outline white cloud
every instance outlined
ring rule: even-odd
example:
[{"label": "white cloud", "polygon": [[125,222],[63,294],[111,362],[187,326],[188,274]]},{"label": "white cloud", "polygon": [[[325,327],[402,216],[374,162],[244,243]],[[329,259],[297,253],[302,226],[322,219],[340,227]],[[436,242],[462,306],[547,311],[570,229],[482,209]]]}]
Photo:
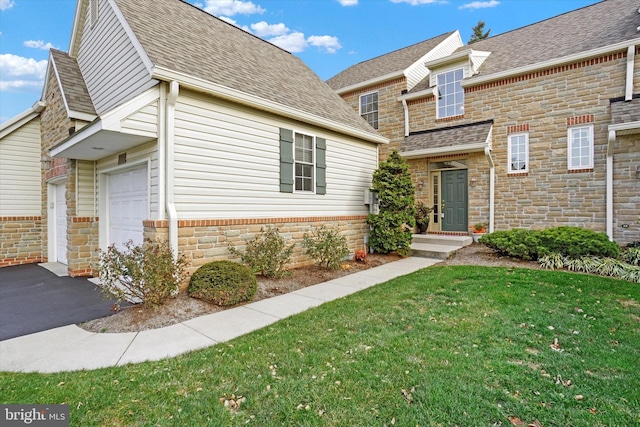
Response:
[{"label": "white cloud", "polygon": [[7,76],[31,76],[36,78],[43,79],[45,75],[47,66],[47,60],[42,60],[38,61],[32,58],[26,58],[11,54],[0,54],[0,75]]},{"label": "white cloud", "polygon": [[275,24],[269,24],[264,21],[260,21],[259,23],[251,24],[251,28],[257,36],[262,37],[278,36],[288,34],[290,30],[283,23]]},{"label": "white cloud", "polygon": [[55,48],[51,43],[47,42],[46,44],[41,40],[28,40],[23,43],[25,47],[35,48],[44,50],[48,50],[52,48]]},{"label": "white cloud", "polygon": [[0,0],[0,10],[5,11],[3,10],[7,10],[13,7],[15,4],[13,0]]},{"label": "white cloud", "polygon": [[294,32],[289,34],[278,36],[268,40],[268,41],[277,46],[292,53],[296,53],[304,51],[308,46],[307,40],[305,38],[304,34],[299,32]]},{"label": "white cloud", "polygon": [[338,0],[342,6],[354,6],[358,4],[358,0]]},{"label": "white cloud", "polygon": [[23,89],[40,89],[45,81],[42,80],[13,80],[9,81],[0,81],[0,91],[7,91]]},{"label": "white cloud", "polygon": [[413,6],[425,4],[429,4],[438,2],[440,0],[391,0],[391,2],[396,3],[407,3]]},{"label": "white cloud", "polygon": [[470,3],[465,4],[459,7],[459,9],[478,9],[489,8],[499,6],[500,2],[496,0],[490,0],[488,1],[474,1]]},{"label": "white cloud", "polygon": [[[250,1],[234,0],[206,0],[203,9],[207,12],[213,15],[218,16],[222,15],[227,16],[233,16],[237,14],[242,14],[246,15],[255,14],[262,14],[266,10]],[[202,7],[202,3],[198,3],[197,6]]]},{"label": "white cloud", "polygon": [[326,49],[326,51],[330,53],[334,53],[342,47],[339,42],[337,37],[333,36],[329,36],[325,35],[326,36],[310,36],[307,40],[310,45]]}]

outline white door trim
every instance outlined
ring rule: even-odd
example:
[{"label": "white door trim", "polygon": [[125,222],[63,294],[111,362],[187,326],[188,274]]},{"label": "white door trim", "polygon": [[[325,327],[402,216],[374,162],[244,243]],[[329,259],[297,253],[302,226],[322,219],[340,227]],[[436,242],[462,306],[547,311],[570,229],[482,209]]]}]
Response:
[{"label": "white door trim", "polygon": [[64,177],[47,182],[47,247],[48,257],[47,255],[48,262],[58,262],[58,239],[57,216],[56,204],[57,200],[57,188],[62,185],[62,186],[66,185],[66,175]]}]

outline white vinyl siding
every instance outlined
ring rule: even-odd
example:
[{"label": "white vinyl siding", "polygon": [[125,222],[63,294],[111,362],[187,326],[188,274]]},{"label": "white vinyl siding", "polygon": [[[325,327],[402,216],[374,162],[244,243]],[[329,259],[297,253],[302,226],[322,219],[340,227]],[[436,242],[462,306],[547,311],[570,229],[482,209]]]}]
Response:
[{"label": "white vinyl siding", "polygon": [[[377,151],[375,145],[333,135],[320,135],[318,129],[302,126],[298,123],[283,121],[271,115],[237,105],[204,97],[192,92],[182,91],[176,106],[175,163],[175,198],[178,214],[181,219],[252,218],[264,218],[288,216],[303,217],[321,215],[365,215],[368,211],[362,200],[362,191],[370,186],[372,174],[377,166]],[[298,132],[326,138],[326,170],[327,192],[321,197],[308,193],[281,193],[279,176],[280,158],[279,148],[280,128],[294,129]]]},{"label": "white vinyl siding", "polygon": [[594,138],[593,125],[582,126],[572,127],[568,129],[568,170],[585,169],[589,169],[594,167]]},{"label": "white vinyl siding", "polygon": [[36,117],[0,140],[0,216],[41,216],[41,164],[40,160],[41,150],[40,127],[40,118]]},{"label": "white vinyl siding", "polygon": [[145,136],[153,138],[157,138],[158,124],[158,101],[156,100],[125,119],[121,123],[121,129],[123,133]]},{"label": "white vinyl siding", "polygon": [[96,197],[94,192],[95,184],[95,162],[89,161],[77,160],[76,165],[77,170],[76,179],[77,196],[76,209],[76,214],[81,217],[85,217],[96,216],[96,212],[95,208],[96,204]]},{"label": "white vinyl siding", "polygon": [[149,87],[153,84],[148,71],[125,30],[119,21],[108,0],[100,0],[99,7],[100,20],[92,26],[90,20],[85,20],[85,27],[82,32],[82,40],[77,60],[96,110],[99,115],[121,104]]},{"label": "white vinyl siding", "polygon": [[509,143],[508,152],[509,164],[508,169],[509,173],[521,173],[529,171],[529,163],[528,159],[529,155],[529,137],[528,133],[521,133],[509,135]]}]

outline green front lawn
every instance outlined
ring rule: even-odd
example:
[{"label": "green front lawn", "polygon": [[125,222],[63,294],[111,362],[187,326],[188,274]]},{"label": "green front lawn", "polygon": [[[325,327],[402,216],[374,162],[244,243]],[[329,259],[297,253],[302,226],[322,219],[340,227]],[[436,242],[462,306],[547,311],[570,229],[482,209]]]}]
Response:
[{"label": "green front lawn", "polygon": [[640,426],[640,286],[627,282],[573,273],[500,268],[434,266],[298,315],[239,339],[169,360],[94,371],[47,375],[0,373],[0,403],[69,403],[72,425],[185,425],[384,426],[507,426],[538,421],[544,426]]}]

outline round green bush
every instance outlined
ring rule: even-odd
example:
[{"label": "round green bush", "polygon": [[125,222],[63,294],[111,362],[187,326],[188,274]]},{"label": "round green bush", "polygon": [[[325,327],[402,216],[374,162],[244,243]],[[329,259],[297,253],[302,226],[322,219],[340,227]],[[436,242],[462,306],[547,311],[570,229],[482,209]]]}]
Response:
[{"label": "round green bush", "polygon": [[191,276],[188,288],[188,294],[193,297],[207,301],[222,306],[230,306],[242,302],[250,300],[257,290],[257,279],[251,270],[246,266],[230,261],[213,261],[202,266]]}]

